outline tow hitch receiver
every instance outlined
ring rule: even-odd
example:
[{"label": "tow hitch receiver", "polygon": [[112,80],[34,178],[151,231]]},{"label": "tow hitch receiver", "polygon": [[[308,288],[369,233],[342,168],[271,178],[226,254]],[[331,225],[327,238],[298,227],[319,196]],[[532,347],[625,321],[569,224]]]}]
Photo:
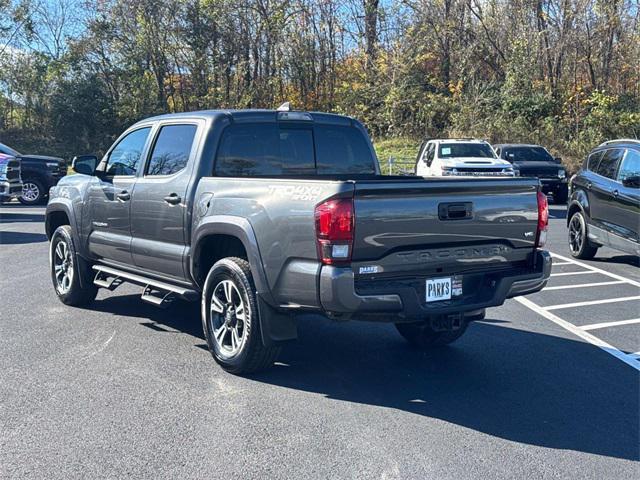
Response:
[{"label": "tow hitch receiver", "polygon": [[453,313],[455,314],[440,315],[431,317],[430,322],[431,328],[435,331],[453,331],[457,330],[461,328],[463,324],[463,315],[459,313]]}]

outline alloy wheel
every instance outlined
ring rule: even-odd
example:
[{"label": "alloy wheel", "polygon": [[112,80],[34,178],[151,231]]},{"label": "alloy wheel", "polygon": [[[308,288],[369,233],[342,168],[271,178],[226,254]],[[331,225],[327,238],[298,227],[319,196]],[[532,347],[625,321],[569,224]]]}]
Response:
[{"label": "alloy wheel", "polygon": [[53,264],[56,283],[57,288],[60,294],[66,294],[71,287],[74,273],[73,270],[73,258],[69,247],[65,241],[61,240],[56,245],[53,257]]},{"label": "alloy wheel", "polygon": [[243,299],[238,289],[233,281],[226,279],[219,282],[214,289],[212,295],[210,305],[210,312],[211,332],[221,355],[227,358],[233,357],[238,354],[246,341],[247,337],[247,313]]},{"label": "alloy wheel", "polygon": [[40,196],[40,191],[38,185],[32,182],[27,182],[23,184],[22,193],[22,198],[29,202],[33,202],[37,201]]},{"label": "alloy wheel", "polygon": [[579,253],[581,251],[585,238],[583,225],[580,218],[578,214],[577,214],[572,217],[570,222],[568,234],[569,238],[569,246],[572,252],[575,254]]}]

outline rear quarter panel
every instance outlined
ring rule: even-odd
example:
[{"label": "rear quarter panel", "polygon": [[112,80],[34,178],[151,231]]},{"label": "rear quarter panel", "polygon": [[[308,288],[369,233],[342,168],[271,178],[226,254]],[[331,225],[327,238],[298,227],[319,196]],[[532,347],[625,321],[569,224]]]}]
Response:
[{"label": "rear quarter panel", "polygon": [[205,227],[212,229],[208,218],[225,216],[246,219],[256,240],[259,262],[274,302],[280,305],[318,307],[317,286],[320,264],[317,259],[315,232],[314,209],[317,204],[330,197],[351,192],[354,184],[339,181],[257,178],[237,178],[205,177],[200,181],[195,197],[195,209],[193,217],[193,239],[198,237],[198,230]]}]

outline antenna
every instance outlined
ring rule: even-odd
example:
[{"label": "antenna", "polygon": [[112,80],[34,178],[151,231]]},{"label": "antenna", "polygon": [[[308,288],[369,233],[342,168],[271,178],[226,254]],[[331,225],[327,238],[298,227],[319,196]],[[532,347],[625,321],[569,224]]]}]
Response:
[{"label": "antenna", "polygon": [[287,112],[290,111],[290,102],[287,101],[280,105],[277,109],[277,111]]}]

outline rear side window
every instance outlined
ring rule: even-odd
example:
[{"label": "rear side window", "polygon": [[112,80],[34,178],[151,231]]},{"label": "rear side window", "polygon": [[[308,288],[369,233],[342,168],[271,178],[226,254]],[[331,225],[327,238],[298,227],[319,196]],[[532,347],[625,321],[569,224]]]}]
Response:
[{"label": "rear side window", "polygon": [[617,180],[621,182],[626,179],[630,177],[640,177],[640,153],[634,150],[630,149],[627,151],[617,176]]},{"label": "rear side window", "polygon": [[190,154],[197,127],[196,125],[167,125],[160,128],[147,168],[146,174],[150,176],[163,175],[171,175],[183,169],[187,164]]},{"label": "rear side window", "polygon": [[602,158],[603,153],[604,152],[601,151],[593,153],[588,157],[587,162],[587,169],[591,171],[596,172],[599,163],[601,158]]},{"label": "rear side window", "polygon": [[358,129],[351,127],[330,126],[320,125],[315,127],[317,174],[370,174],[375,173],[374,159],[367,143],[363,135]]},{"label": "rear side window", "polygon": [[615,179],[619,163],[624,153],[624,149],[611,149],[605,151],[601,159],[595,172],[596,173],[604,177],[611,179]]},{"label": "rear side window", "polygon": [[354,173],[375,173],[374,159],[362,134],[356,128],[327,126],[319,125],[315,127],[271,124],[243,124],[230,126],[224,131],[216,159],[216,174],[222,176],[267,176]]}]

